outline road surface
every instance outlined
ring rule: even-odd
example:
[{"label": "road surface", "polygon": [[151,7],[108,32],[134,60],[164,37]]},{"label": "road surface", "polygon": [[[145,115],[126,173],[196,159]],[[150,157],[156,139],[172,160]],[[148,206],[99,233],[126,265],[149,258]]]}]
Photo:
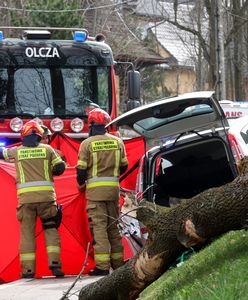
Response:
[{"label": "road surface", "polygon": [[[38,279],[21,279],[13,282],[0,285],[0,300],[60,300],[65,293],[71,286],[75,280],[77,276],[65,276],[64,278],[46,277]],[[100,276],[92,276],[85,275],[80,278],[70,292],[68,299],[73,300],[78,299],[79,289],[80,291],[81,287],[89,284],[101,278]]]}]

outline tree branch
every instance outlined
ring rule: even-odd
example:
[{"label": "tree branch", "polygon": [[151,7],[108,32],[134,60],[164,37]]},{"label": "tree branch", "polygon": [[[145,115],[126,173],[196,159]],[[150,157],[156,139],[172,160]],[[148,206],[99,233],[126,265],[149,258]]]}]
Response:
[{"label": "tree branch", "polygon": [[203,54],[205,58],[209,63],[210,61],[210,55],[208,51],[208,45],[203,37],[199,32],[192,28],[187,27],[181,24],[179,24],[177,20],[173,21],[169,19],[166,19],[166,23],[167,22],[175,26],[180,29],[193,34],[193,35],[197,36],[200,44],[203,50]]}]

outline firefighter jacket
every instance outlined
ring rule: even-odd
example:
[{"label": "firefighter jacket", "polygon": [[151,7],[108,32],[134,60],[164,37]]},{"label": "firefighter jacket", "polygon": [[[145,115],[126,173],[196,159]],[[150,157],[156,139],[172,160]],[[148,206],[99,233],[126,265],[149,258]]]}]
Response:
[{"label": "firefighter jacket", "polygon": [[107,133],[106,134],[92,136],[83,141],[80,146],[78,161],[76,168],[85,170],[87,171],[86,190],[86,197],[88,201],[98,201],[119,200],[119,186],[120,166],[124,166],[128,165],[124,144],[120,138]]},{"label": "firefighter jacket", "polygon": [[5,160],[14,159],[16,170],[16,177],[17,193],[19,204],[30,203],[34,203],[55,201],[56,199],[54,188],[54,183],[52,171],[54,166],[63,162],[58,154],[54,150],[51,146],[44,144],[40,144],[36,147],[32,147],[20,146],[12,148],[7,148],[3,150],[3,155]]}]

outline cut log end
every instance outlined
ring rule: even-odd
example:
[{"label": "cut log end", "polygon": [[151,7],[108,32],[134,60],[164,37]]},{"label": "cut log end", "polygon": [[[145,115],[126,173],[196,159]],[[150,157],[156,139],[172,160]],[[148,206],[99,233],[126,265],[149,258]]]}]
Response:
[{"label": "cut log end", "polygon": [[197,231],[194,224],[191,219],[188,219],[184,222],[183,223],[182,228],[177,235],[178,240],[181,244],[187,248],[189,248],[197,245],[206,241],[206,239],[198,235]]}]

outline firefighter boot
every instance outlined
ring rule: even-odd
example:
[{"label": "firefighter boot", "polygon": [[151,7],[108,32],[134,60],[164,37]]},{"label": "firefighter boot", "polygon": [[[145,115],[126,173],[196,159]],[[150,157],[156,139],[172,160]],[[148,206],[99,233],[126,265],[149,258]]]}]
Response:
[{"label": "firefighter boot", "polygon": [[31,270],[27,270],[26,272],[21,274],[21,278],[26,278],[24,279],[30,278],[34,278],[34,274],[35,275]]},{"label": "firefighter boot", "polygon": [[89,271],[89,276],[104,276],[109,274],[109,270],[103,270],[96,267],[94,269]]},{"label": "firefighter boot", "polygon": [[64,273],[61,268],[57,267],[52,267],[50,268],[54,276],[59,277],[64,277]]}]

